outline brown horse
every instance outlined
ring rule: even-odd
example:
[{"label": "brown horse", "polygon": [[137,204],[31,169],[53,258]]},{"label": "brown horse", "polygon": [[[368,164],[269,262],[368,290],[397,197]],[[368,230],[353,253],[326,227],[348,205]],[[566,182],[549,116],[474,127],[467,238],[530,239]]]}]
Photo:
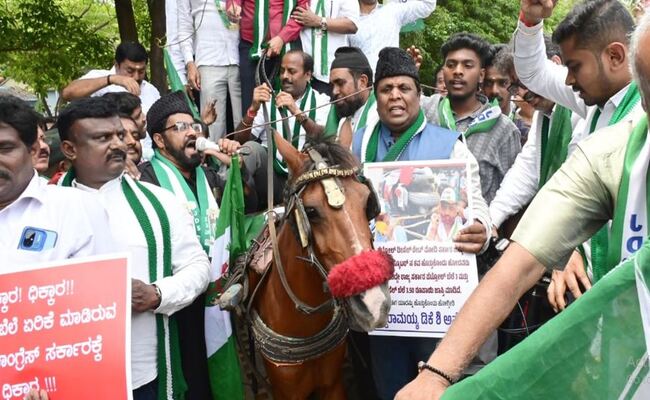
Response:
[{"label": "brown horse", "polygon": [[[253,334],[264,359],[274,398],[278,400],[303,400],[315,393],[321,399],[346,399],[342,380],[342,367],[345,355],[348,321],[368,331],[385,324],[390,302],[387,286],[388,277],[392,272],[392,258],[379,256],[372,249],[372,237],[369,227],[367,209],[376,200],[370,187],[357,179],[358,162],[348,151],[337,145],[323,143],[313,146],[310,152],[299,152],[280,136],[275,134],[278,150],[287,164],[289,172],[288,194],[285,198],[285,216],[279,226],[277,236],[278,260],[274,261],[263,278],[251,276],[251,293],[257,280],[259,285],[252,299]],[[339,276],[351,280],[355,267],[349,268],[352,263],[363,264],[374,257],[384,272],[372,282],[350,287],[338,277],[339,296],[350,296],[345,299],[335,299],[325,283],[329,272],[336,266]],[[369,278],[364,265],[357,272],[362,280]],[[338,192],[338,200],[329,192]],[[330,289],[335,283],[330,281]]]}]

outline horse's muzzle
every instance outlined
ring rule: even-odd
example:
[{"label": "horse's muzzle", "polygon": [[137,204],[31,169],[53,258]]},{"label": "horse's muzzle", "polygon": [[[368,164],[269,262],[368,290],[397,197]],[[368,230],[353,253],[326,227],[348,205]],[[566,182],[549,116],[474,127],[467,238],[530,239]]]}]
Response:
[{"label": "horse's muzzle", "polygon": [[343,298],[356,295],[387,282],[393,274],[394,270],[394,260],[391,255],[382,250],[367,250],[333,267],[329,273],[327,280],[330,291],[333,296],[337,298]]}]

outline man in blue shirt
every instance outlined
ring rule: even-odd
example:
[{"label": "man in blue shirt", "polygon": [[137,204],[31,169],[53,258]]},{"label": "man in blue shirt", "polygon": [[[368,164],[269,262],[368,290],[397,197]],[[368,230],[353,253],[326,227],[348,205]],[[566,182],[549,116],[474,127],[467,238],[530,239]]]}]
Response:
[{"label": "man in blue shirt", "polygon": [[[356,131],[352,146],[353,152],[362,163],[404,161],[419,161],[454,159],[467,160],[470,177],[467,193],[471,200],[474,223],[463,229],[453,238],[456,250],[478,254],[487,247],[490,225],[487,206],[481,194],[478,163],[460,139],[460,133],[428,124],[420,106],[421,90],[418,71],[412,59],[405,51],[398,48],[384,48],[379,55],[374,86],[379,119]],[[417,361],[426,359],[438,339],[377,336],[370,336],[373,374],[379,397],[383,399],[392,399],[401,387],[417,375]]]}]

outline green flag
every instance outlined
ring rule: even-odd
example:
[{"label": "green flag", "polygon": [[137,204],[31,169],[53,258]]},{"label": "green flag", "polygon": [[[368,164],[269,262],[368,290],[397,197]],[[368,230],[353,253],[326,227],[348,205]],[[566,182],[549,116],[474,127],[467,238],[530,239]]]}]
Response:
[{"label": "green flag", "polygon": [[650,243],[646,243],[631,259],[624,262],[607,274],[578,300],[514,348],[498,358],[475,375],[454,385],[445,392],[443,399],[645,399],[650,398],[650,380],[648,358],[648,340],[650,332],[650,295],[647,284],[650,280]]},{"label": "green flag", "polygon": [[215,296],[221,292],[221,281],[223,276],[237,257],[248,249],[251,237],[255,237],[263,225],[264,221],[264,215],[258,215],[244,219],[244,200],[243,187],[238,157],[234,155],[222,199],[220,213],[216,229],[216,239],[211,252],[212,256],[211,282],[207,290],[205,320],[206,344],[211,387],[214,400],[235,400],[244,398],[238,359],[229,313],[212,304]]},{"label": "green flag", "polygon": [[166,48],[163,48],[165,68],[166,68],[168,81],[172,92],[178,91],[182,91],[184,94],[187,102],[192,112],[194,119],[200,120],[200,115],[197,108],[195,103],[190,99],[186,91],[185,86],[182,82],[179,75],[174,66],[169,53]]}]

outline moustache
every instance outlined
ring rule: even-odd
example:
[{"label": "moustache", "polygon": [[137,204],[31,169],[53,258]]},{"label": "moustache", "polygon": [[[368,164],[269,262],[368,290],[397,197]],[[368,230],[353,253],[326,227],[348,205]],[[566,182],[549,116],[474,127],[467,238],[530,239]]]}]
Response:
[{"label": "moustache", "polygon": [[107,156],[106,160],[109,161],[114,158],[117,158],[123,160],[121,161],[125,161],[127,156],[126,152],[122,150],[114,150],[108,155]]},{"label": "moustache", "polygon": [[41,158],[49,158],[50,154],[50,152],[46,150],[41,150],[40,152],[39,150],[38,157]]}]

